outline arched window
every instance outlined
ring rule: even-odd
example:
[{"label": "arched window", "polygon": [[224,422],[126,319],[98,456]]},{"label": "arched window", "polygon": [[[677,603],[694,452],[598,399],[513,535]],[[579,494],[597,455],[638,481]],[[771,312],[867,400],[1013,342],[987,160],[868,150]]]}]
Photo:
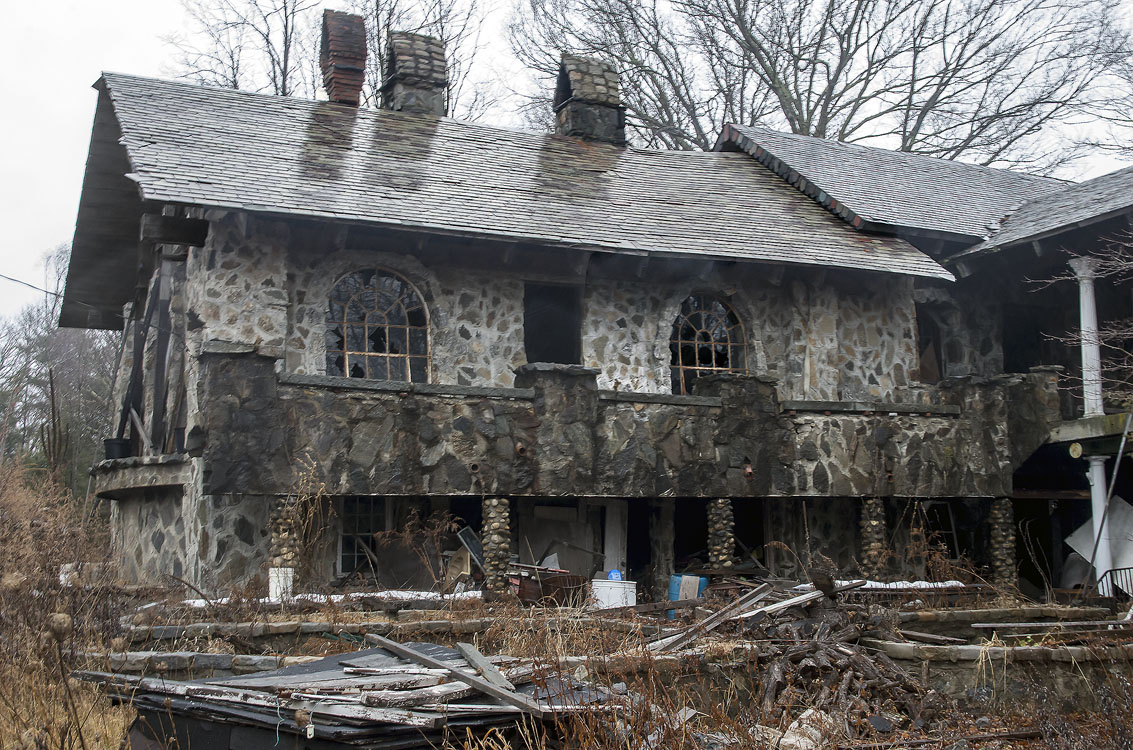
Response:
[{"label": "arched window", "polygon": [[327,374],[357,378],[419,382],[428,382],[429,361],[428,314],[421,295],[406,279],[390,271],[378,268],[353,272],[342,278],[331,292],[326,321]]},{"label": "arched window", "polygon": [[691,393],[693,382],[702,375],[719,372],[747,373],[746,339],[742,324],[733,309],[724,301],[712,295],[694,294],[683,302],[671,333],[671,371],[673,392],[679,394]]}]

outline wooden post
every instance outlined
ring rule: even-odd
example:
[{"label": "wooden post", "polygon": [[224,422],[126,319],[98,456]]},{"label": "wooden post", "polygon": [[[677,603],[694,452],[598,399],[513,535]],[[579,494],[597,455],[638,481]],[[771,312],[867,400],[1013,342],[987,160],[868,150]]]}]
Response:
[{"label": "wooden post", "polygon": [[675,559],[674,549],[675,533],[674,517],[675,513],[675,500],[671,498],[658,498],[651,500],[650,519],[650,544],[654,594],[657,599],[663,599],[667,597],[669,581],[674,569]]},{"label": "wooden post", "polygon": [[623,499],[609,499],[605,503],[604,544],[603,548],[604,556],[604,568],[607,572],[615,568],[626,575],[627,561],[627,537],[628,501]]}]

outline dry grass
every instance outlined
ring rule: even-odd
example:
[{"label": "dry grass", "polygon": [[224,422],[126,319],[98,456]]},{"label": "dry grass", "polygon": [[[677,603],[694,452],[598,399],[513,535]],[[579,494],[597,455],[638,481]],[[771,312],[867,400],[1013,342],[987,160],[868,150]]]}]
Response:
[{"label": "dry grass", "polygon": [[[0,748],[33,748],[40,750],[117,747],[133,714],[127,708],[115,707],[95,689],[65,678],[77,666],[69,656],[72,649],[97,648],[111,639],[120,611],[111,594],[106,526],[96,521],[82,523],[79,504],[56,480],[33,475],[10,462],[0,466],[0,665]],[[88,562],[72,586],[60,583],[60,564],[79,561]]]}]

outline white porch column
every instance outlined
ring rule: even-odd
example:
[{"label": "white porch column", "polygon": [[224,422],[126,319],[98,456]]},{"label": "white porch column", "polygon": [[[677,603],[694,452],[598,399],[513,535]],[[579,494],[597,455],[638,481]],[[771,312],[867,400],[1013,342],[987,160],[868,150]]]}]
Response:
[{"label": "white porch column", "polygon": [[613,569],[621,571],[624,577],[628,577],[628,572],[626,568],[628,521],[628,501],[621,499],[608,499],[605,503],[604,554],[604,570],[608,572]]},{"label": "white porch column", "polygon": [[[1108,534],[1101,528],[1106,508],[1108,489],[1105,467],[1106,456],[1091,456],[1087,459],[1089,464],[1088,477],[1091,487],[1091,502],[1092,524],[1096,546],[1095,558],[1093,562],[1097,580],[1112,568],[1112,558]],[[1109,596],[1113,593],[1110,585],[1108,581],[1099,585],[1098,593],[1103,596]]]},{"label": "white porch column", "polygon": [[1100,347],[1094,285],[1096,274],[1096,262],[1093,258],[1080,257],[1069,260],[1069,265],[1077,278],[1079,286],[1080,312],[1080,334],[1082,365],[1084,417],[1098,416],[1103,414]]}]

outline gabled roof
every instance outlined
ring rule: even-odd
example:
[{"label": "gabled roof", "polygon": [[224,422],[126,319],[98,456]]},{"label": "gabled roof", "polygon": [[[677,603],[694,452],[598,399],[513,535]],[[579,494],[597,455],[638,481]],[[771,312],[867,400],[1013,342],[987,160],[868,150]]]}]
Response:
[{"label": "gabled roof", "polygon": [[[743,154],[644,150],[481,126],[448,119],[256,94],[107,73],[96,85],[101,92],[98,117],[116,121],[134,182],[143,201],[236,209],[521,241],[602,251],[829,266],[952,279],[950,272],[903,240],[857,233]],[[80,220],[75,251],[101,257],[128,251],[86,235]],[[79,212],[103,187],[89,167]],[[93,289],[72,295],[73,263],[65,304],[93,304]],[[113,144],[92,142],[92,154]]]},{"label": "gabled roof", "polygon": [[856,227],[878,230],[906,228],[975,239],[988,238],[1003,217],[1028,200],[1060,190],[1067,184],[1062,181],[909,153],[799,135],[782,133],[755,126],[727,125],[716,143],[716,151],[731,145],[745,151],[806,194]]},{"label": "gabled roof", "polygon": [[1006,216],[998,230],[991,238],[963,252],[956,257],[971,256],[1015,244],[1042,238],[1069,228],[1093,224],[1133,210],[1133,166],[1076,184],[1072,184],[1023,204]]}]

